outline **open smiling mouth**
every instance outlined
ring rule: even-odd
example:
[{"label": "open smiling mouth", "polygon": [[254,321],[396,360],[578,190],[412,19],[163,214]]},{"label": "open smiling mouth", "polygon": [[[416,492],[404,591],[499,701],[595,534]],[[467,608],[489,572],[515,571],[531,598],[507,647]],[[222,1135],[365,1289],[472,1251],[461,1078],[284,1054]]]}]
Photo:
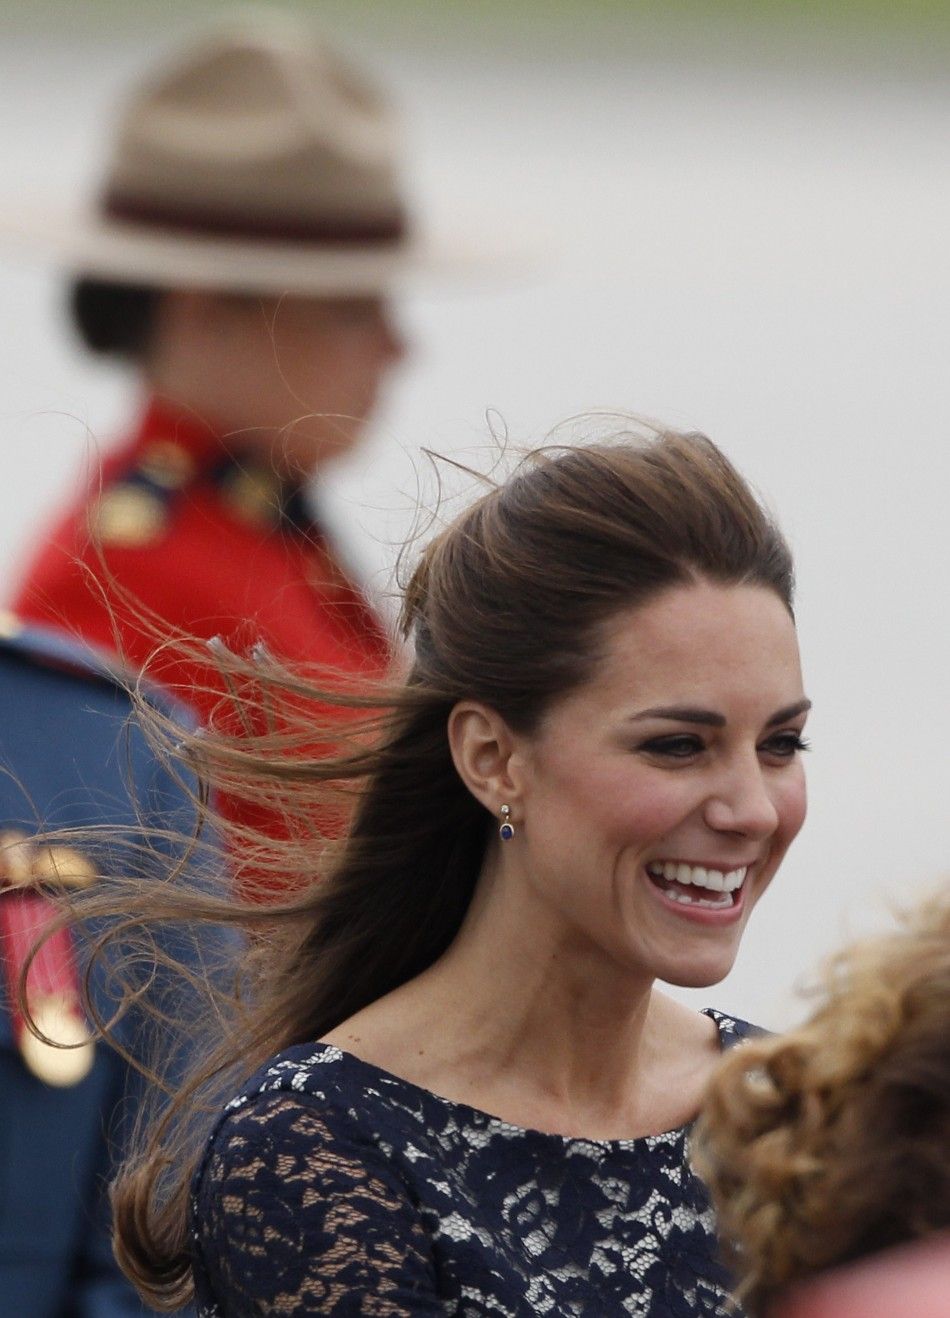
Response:
[{"label": "open smiling mouth", "polygon": [[647,864],[646,870],[651,882],[670,899],[682,905],[712,909],[723,909],[731,907],[738,903],[749,866],[744,866],[728,871],[701,867],[673,861],[655,861]]}]

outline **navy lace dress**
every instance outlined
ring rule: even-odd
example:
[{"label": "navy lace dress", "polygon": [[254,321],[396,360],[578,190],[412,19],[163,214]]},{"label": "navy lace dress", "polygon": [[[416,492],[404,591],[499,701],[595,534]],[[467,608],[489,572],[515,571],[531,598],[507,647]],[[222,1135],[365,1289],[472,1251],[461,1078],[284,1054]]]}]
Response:
[{"label": "navy lace dress", "polygon": [[[196,1177],[192,1212],[195,1284],[200,1318],[228,1318],[372,1315],[381,1318],[551,1315],[555,1318],[689,1318],[727,1313],[728,1278],[718,1260],[712,1210],[689,1161],[689,1127],[632,1140],[586,1140],[523,1130],[462,1104],[448,1101],[328,1045],[310,1044],[290,1049],[271,1060],[224,1109]],[[725,1048],[749,1033],[751,1027],[711,1011]]]}]

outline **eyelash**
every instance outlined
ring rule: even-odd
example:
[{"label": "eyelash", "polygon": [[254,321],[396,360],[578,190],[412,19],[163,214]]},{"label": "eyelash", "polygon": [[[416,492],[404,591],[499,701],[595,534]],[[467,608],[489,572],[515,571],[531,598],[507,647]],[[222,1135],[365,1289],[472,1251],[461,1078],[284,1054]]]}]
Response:
[{"label": "eyelash", "polygon": [[[687,759],[705,750],[705,745],[701,739],[695,736],[684,734],[674,734],[669,736],[655,738],[643,744],[639,749],[672,759]],[[812,744],[798,733],[788,732],[775,734],[764,743],[763,747],[767,752],[785,759],[791,759],[795,754],[808,751]],[[776,749],[775,742],[780,743],[780,748]]]}]

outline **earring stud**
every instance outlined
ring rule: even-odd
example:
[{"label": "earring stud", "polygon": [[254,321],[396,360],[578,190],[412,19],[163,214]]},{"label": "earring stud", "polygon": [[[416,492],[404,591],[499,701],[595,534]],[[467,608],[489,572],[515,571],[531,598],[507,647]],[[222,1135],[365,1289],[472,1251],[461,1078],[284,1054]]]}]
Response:
[{"label": "earring stud", "polygon": [[499,829],[499,836],[502,841],[507,841],[513,838],[515,831],[514,826],[510,821],[510,808],[507,804],[503,804],[500,808],[501,822]]}]

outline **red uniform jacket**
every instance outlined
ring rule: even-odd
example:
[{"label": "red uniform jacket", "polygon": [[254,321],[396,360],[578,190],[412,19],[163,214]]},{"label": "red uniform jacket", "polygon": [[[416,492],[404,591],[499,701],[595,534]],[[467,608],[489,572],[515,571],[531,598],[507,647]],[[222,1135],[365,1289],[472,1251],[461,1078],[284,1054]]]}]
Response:
[{"label": "red uniform jacket", "polygon": [[116,649],[137,668],[144,666],[207,719],[222,690],[212,672],[164,652],[153,659],[159,641],[136,617],[130,599],[177,632],[200,638],[219,637],[245,653],[257,640],[289,665],[318,666],[349,676],[382,676],[391,654],[382,627],[357,587],[348,579],[323,535],[308,517],[299,488],[284,486],[274,472],[245,455],[233,456],[207,427],[153,402],[134,437],[107,456],[101,473],[41,546],[12,603],[23,618],[56,623],[100,647]]}]

